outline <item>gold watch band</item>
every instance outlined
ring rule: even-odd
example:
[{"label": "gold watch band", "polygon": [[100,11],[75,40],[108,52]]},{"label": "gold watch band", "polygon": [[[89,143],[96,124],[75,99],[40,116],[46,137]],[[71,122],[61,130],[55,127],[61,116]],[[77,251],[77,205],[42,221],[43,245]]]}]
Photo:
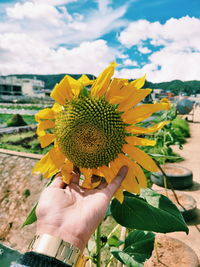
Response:
[{"label": "gold watch band", "polygon": [[80,267],[84,266],[86,261],[85,260],[84,256],[81,256],[80,251],[80,250],[71,244],[60,239],[60,238],[47,234],[43,234],[41,235],[36,235],[31,242],[28,249],[29,251],[33,251],[39,253],[52,257],[54,257],[59,260],[63,262],[72,266],[75,266]]}]

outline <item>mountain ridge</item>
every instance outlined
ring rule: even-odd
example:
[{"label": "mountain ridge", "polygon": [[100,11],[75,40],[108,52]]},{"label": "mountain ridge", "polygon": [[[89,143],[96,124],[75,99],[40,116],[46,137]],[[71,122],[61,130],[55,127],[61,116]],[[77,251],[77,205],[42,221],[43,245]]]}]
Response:
[{"label": "mountain ridge", "polygon": [[[170,91],[177,95],[177,94],[181,93],[185,93],[189,95],[192,94],[200,94],[200,81],[195,80],[187,81],[176,80],[178,79],[170,81],[165,82],[155,83],[148,81],[145,82],[144,88],[158,89],[162,89],[165,91]],[[66,75],[68,75],[76,79],[80,78],[82,74],[30,74],[11,74],[13,75],[8,75],[0,76],[1,77],[7,77],[14,76],[18,78],[27,78],[31,79],[35,78],[44,82],[45,82],[45,87],[49,89],[52,89],[56,83],[57,83]],[[90,74],[85,74],[91,79],[97,78],[95,76]]]}]

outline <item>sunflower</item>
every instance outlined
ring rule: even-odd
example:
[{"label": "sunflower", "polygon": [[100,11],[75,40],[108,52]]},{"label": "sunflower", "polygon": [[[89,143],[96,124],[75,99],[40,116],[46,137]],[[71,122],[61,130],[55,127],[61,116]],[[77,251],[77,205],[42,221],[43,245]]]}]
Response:
[{"label": "sunflower", "polygon": [[35,166],[32,172],[41,172],[47,179],[59,171],[60,171],[64,180],[68,185],[72,177],[72,171],[74,167],[79,168],[83,181],[82,186],[86,188],[93,188],[98,184],[93,182],[92,176],[96,175],[104,177],[108,184],[113,180],[120,167],[124,165],[128,165],[129,169],[127,174],[115,196],[121,203],[123,200],[123,189],[133,193],[140,193],[140,188],[146,188],[146,179],[142,168],[153,172],[157,171],[157,167],[154,161],[145,153],[136,146],[154,146],[156,141],[137,137],[137,135],[153,133],[161,128],[168,123],[167,121],[156,124],[148,128],[138,126],[138,124],[159,110],[166,110],[170,107],[169,102],[165,100],[155,104],[139,104],[151,91],[151,89],[141,89],[145,82],[145,76],[129,83],[127,79],[112,78],[116,64],[113,62],[104,70],[96,80],[90,80],[86,75],[82,75],[80,79],[76,80],[67,75],[54,88],[50,96],[56,101],[52,108],[47,108],[40,111],[36,114],[35,118],[38,123],[37,132],[40,143],[43,148],[54,142],[54,146]]}]

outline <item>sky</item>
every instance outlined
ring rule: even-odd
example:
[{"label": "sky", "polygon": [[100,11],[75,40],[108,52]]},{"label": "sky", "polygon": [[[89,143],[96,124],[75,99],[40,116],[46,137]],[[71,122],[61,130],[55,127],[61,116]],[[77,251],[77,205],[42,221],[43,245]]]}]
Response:
[{"label": "sky", "polygon": [[153,82],[160,82],[178,79],[185,81],[190,80],[200,80],[200,0],[10,0],[6,1],[0,0],[0,75],[17,74],[56,74],[60,73],[77,74],[84,73],[98,75],[111,62],[116,61],[118,65],[115,73],[115,77],[135,79],[146,74],[147,80]]}]

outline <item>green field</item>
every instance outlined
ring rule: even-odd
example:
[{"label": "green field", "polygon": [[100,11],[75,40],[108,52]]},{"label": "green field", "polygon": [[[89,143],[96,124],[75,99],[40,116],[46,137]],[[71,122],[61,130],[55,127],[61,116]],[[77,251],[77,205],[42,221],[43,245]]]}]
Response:
[{"label": "green field", "polygon": [[[14,115],[12,114],[0,114],[0,124],[6,124],[6,122]],[[35,118],[34,120],[34,115],[22,115],[23,118],[27,124],[32,124],[36,123]]]}]

